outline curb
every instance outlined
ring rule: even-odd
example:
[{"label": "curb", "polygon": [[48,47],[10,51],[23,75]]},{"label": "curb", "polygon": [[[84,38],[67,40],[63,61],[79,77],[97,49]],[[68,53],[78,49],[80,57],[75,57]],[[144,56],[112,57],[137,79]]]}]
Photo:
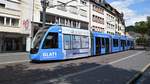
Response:
[{"label": "curb", "polygon": [[141,76],[148,67],[150,67],[150,63],[148,64],[138,73],[134,75],[135,76],[131,78],[126,84],[135,84],[136,80]]}]

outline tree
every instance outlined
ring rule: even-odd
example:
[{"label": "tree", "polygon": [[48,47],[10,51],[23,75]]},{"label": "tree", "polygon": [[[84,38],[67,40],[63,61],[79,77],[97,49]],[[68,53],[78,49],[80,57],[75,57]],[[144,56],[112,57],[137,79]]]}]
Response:
[{"label": "tree", "polygon": [[148,35],[150,35],[150,16],[148,16],[147,19],[147,23],[148,31]]},{"label": "tree", "polygon": [[135,27],[131,25],[126,27],[126,32],[133,31],[135,30]]},{"label": "tree", "polygon": [[141,22],[136,22],[135,25],[135,32],[140,33],[144,38],[144,35],[148,33],[148,27],[147,22],[143,21],[139,21]]}]

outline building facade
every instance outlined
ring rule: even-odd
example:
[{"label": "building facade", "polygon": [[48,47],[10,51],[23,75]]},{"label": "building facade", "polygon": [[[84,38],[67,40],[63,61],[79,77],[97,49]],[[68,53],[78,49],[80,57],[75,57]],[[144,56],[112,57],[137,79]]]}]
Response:
[{"label": "building facade", "polygon": [[116,34],[121,35],[125,35],[125,25],[123,17],[123,13],[120,13],[114,8],[109,4],[108,4],[106,1],[104,5],[105,9],[105,14],[106,20],[105,24],[106,23],[105,33],[112,34],[112,35]]},{"label": "building facade", "polygon": [[[57,24],[65,26],[72,28],[76,28],[86,30],[94,31],[111,34],[113,35],[115,34],[124,35],[125,26],[124,25],[123,14],[119,13],[116,9],[111,6],[104,0],[46,0],[49,1],[48,6],[46,10],[46,25],[53,24]],[[25,0],[0,0],[0,52],[15,51],[29,51],[31,46],[31,42],[35,34],[38,30],[38,29],[42,27],[42,20],[43,22],[42,13],[42,9],[41,0],[29,0],[31,1]]]},{"label": "building facade", "polygon": [[[30,12],[32,12],[30,7],[29,8],[29,4],[31,4],[31,1],[30,3],[25,0],[1,0],[0,3],[0,52],[7,52],[11,51],[9,52],[16,51],[26,51],[26,48],[28,44],[26,41],[28,40],[30,28],[29,29],[30,24],[30,20],[31,16]],[[30,19],[27,19],[28,18]]]},{"label": "building facade", "polygon": [[90,22],[89,22],[91,30],[94,31],[98,32],[105,33],[113,35],[116,34],[120,35],[124,35],[125,31],[125,26],[123,18],[123,14],[118,12],[118,11],[109,4],[104,0],[90,0],[90,5],[89,9],[90,13],[89,11],[90,15],[89,13],[90,17],[89,15],[90,19]]},{"label": "building facade", "polygon": [[99,0],[91,0],[90,3],[89,12],[90,10],[89,14],[90,12],[89,16],[90,14],[89,18],[90,16],[90,21],[89,25],[92,31],[95,31],[104,33],[105,32],[104,28],[105,30],[105,19],[106,21],[105,14],[105,9],[100,5],[103,4],[103,1]]}]

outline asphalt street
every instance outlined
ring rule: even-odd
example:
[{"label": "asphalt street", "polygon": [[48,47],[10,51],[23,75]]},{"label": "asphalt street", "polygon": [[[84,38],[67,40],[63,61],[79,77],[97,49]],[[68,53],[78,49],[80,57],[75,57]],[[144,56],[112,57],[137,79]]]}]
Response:
[{"label": "asphalt street", "polygon": [[[146,65],[150,63],[150,52],[142,50],[131,50],[123,52],[122,52],[105,55],[99,56],[90,57],[86,58],[71,60],[59,61],[55,61],[43,63],[31,63],[28,61],[12,63],[1,64],[0,67],[0,84],[125,84],[144,68]],[[27,60],[29,59],[25,59],[23,60]]]},{"label": "asphalt street", "polygon": [[135,82],[135,84],[149,84],[150,82],[150,65],[146,70]]}]

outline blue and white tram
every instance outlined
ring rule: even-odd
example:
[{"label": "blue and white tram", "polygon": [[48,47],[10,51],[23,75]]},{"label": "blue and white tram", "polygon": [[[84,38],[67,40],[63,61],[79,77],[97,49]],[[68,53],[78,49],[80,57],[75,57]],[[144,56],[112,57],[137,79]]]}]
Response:
[{"label": "blue and white tram", "polygon": [[127,43],[127,48],[129,49],[133,49],[134,47],[134,39],[130,37],[130,39],[128,36]]},{"label": "blue and white tram", "polygon": [[126,44],[127,51],[129,48],[130,50],[131,42],[131,38],[127,37]]},{"label": "blue and white tram", "polygon": [[126,49],[126,38],[127,40],[126,36],[121,36],[120,39],[120,45],[121,43],[120,47],[120,51],[125,51]]},{"label": "blue and white tram", "polygon": [[132,38],[131,37],[131,42],[130,49],[134,49],[134,41],[136,41]]},{"label": "blue and white tram", "polygon": [[120,36],[118,35],[112,35],[112,52],[119,52],[120,50]]},{"label": "blue and white tram", "polygon": [[92,47],[94,48],[92,48],[94,52],[93,51],[93,55],[99,55],[109,53],[111,53],[111,35],[97,32],[93,32],[92,35],[93,33],[93,42]]},{"label": "blue and white tram", "polygon": [[77,29],[65,27],[60,26],[56,25],[54,26],[52,26],[40,29],[35,36],[35,38],[33,40],[32,47],[30,53],[30,59],[33,60],[41,61],[52,60],[62,60],[67,59],[83,57],[92,55],[91,54],[90,47],[90,31],[88,30]]},{"label": "blue and white tram", "polygon": [[60,26],[58,25],[53,25],[48,27],[42,28],[37,32],[34,38],[32,43],[32,47],[30,51],[30,58],[33,62],[33,60],[39,61],[56,60],[72,59],[74,58],[85,57],[93,55],[98,55],[116,52],[127,50],[134,47],[134,40],[129,38],[126,37],[128,36],[122,36],[106,34],[98,32],[91,32],[88,30],[78,29]]}]

